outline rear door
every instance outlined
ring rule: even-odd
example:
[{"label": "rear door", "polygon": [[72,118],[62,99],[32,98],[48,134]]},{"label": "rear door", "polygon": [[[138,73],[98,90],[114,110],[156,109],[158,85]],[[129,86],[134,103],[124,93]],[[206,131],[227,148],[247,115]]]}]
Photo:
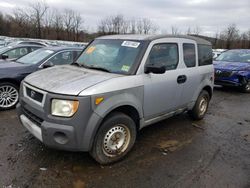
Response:
[{"label": "rear door", "polygon": [[[212,51],[207,50],[206,46],[205,46],[204,50],[203,48],[199,48],[199,44],[198,46],[195,41],[190,40],[186,39],[183,43],[182,45],[183,57],[182,61],[185,66],[185,70],[183,72],[187,78],[185,83],[184,84],[182,95],[179,106],[186,106],[191,103],[196,101],[198,95],[203,86],[206,79],[210,79],[211,75],[211,71],[209,72],[210,69],[207,69],[206,62],[208,62],[208,64],[213,61],[212,60]],[[204,61],[205,58],[205,63],[203,63]],[[207,46],[207,47],[212,48],[208,46]]]}]

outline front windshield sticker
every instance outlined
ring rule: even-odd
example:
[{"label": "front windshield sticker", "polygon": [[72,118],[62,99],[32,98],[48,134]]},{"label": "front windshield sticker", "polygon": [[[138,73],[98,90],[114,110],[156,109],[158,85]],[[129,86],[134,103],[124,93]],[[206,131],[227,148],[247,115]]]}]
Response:
[{"label": "front windshield sticker", "polygon": [[86,52],[87,54],[91,54],[96,48],[95,46],[92,46],[88,48]]},{"label": "front windshield sticker", "polygon": [[135,48],[139,48],[137,47],[141,44],[139,42],[129,41],[124,41],[121,46],[130,47]]},{"label": "front windshield sticker", "polygon": [[123,65],[121,69],[123,71],[128,72],[130,68],[130,66],[124,65]]}]

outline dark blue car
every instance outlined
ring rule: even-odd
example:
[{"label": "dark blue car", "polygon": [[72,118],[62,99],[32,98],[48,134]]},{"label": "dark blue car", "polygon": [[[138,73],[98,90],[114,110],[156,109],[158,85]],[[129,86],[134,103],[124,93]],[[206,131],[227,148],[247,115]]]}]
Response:
[{"label": "dark blue car", "polygon": [[248,49],[240,50],[230,50],[221,54],[214,62],[215,74],[215,83],[216,85],[229,86],[234,86],[239,87],[245,92],[246,92],[250,93],[250,50]]},{"label": "dark blue car", "polygon": [[[0,64],[0,110],[7,110],[15,107],[17,103],[19,98],[19,94],[18,92],[21,81],[28,75],[36,71],[56,65],[64,65],[73,63],[76,58],[81,52],[84,48],[74,47],[49,47],[45,48],[42,48],[26,55],[20,58],[15,61],[1,61]],[[50,79],[55,79],[53,78],[47,78]]]}]

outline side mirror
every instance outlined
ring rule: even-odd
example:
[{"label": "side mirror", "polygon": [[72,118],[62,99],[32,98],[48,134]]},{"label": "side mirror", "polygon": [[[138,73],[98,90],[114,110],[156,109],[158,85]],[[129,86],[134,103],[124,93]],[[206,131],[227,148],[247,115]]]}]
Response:
[{"label": "side mirror", "polygon": [[9,58],[10,57],[6,54],[2,54],[1,56],[1,60],[2,58],[4,60]]},{"label": "side mirror", "polygon": [[146,74],[150,73],[159,74],[163,74],[167,71],[166,70],[165,66],[156,66],[151,64],[147,64],[145,67],[145,72]]},{"label": "side mirror", "polygon": [[50,61],[47,62],[41,67],[45,68],[49,68],[54,66],[54,64]]}]

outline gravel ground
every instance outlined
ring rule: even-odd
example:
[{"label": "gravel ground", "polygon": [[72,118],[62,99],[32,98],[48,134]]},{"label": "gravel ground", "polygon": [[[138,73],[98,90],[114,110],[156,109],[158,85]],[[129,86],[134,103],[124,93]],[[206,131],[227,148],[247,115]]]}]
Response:
[{"label": "gravel ground", "polygon": [[94,161],[87,153],[77,153],[54,150],[46,147],[26,131],[18,121],[15,110],[0,113],[0,187],[7,187],[11,188],[18,187],[73,187],[77,188],[88,187],[140,187],[144,188],[151,187],[211,187],[215,188],[232,187],[232,188],[239,187],[245,188],[250,187],[250,94],[245,94],[233,89],[216,88],[208,112],[204,120],[196,122],[193,121],[185,114],[177,116],[145,128],[139,133],[136,144],[133,149],[123,161],[109,166],[101,166]]}]

